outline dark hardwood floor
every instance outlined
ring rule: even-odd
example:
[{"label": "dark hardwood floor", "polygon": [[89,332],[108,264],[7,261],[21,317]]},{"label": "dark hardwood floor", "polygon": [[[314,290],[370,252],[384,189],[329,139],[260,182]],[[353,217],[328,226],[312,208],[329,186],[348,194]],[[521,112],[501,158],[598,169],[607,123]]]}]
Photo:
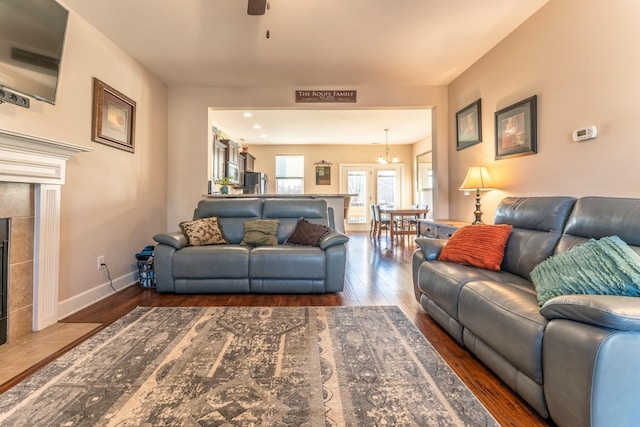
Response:
[{"label": "dark hardwood floor", "polygon": [[[321,306],[362,305],[396,305],[401,308],[465,383],[503,426],[549,426],[553,424],[541,418],[472,355],[458,345],[455,341],[424,313],[414,296],[411,274],[411,258],[415,248],[413,238],[407,238],[392,245],[384,235],[379,240],[370,238],[367,233],[349,235],[345,291],[337,294],[307,295],[260,295],[256,294],[220,295],[190,295],[160,294],[153,290],[134,286],[121,291],[61,321],[64,322],[101,323],[105,327],[138,306]],[[15,378],[14,384],[26,375]],[[29,373],[39,369],[35,366]]]}]

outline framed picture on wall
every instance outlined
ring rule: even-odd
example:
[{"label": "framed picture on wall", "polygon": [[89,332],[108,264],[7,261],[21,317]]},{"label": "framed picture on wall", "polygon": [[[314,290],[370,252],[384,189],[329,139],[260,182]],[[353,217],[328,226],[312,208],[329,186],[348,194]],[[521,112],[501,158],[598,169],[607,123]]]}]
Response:
[{"label": "framed picture on wall", "polygon": [[537,153],[537,95],[531,97],[516,103],[498,111],[495,114],[495,128],[496,160],[512,157],[533,154]]},{"label": "framed picture on wall", "polygon": [[134,152],[136,102],[121,93],[115,89],[94,77],[94,83],[92,125],[92,140],[104,144],[130,152]]},{"label": "framed picture on wall", "polygon": [[482,141],[481,108],[481,99],[478,99],[461,110],[456,113],[457,137],[456,149],[458,151],[479,143]]},{"label": "framed picture on wall", "polygon": [[315,181],[316,185],[331,185],[331,167],[332,163],[324,160],[314,162],[315,170]]}]

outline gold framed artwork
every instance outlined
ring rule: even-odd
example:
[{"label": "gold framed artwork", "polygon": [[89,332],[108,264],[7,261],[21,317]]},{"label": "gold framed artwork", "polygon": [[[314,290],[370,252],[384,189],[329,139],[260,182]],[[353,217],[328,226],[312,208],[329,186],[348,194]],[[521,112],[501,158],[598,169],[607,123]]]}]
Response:
[{"label": "gold framed artwork", "polygon": [[92,124],[92,140],[104,144],[133,153],[135,148],[135,126],[136,102],[105,83],[94,77],[93,82],[93,101]]},{"label": "gold framed artwork", "polygon": [[316,185],[331,185],[331,167],[332,163],[324,160],[322,160],[314,163],[315,167],[315,171]]},{"label": "gold framed artwork", "polygon": [[316,185],[331,185],[331,167],[329,166],[316,166]]}]

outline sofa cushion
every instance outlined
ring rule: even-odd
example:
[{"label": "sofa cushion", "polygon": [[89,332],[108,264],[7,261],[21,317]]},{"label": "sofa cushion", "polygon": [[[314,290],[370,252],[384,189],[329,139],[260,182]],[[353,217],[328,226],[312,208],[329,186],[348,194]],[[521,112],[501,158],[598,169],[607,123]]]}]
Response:
[{"label": "sofa cushion", "polygon": [[262,215],[262,219],[277,219],[280,221],[278,231],[278,242],[284,243],[296,227],[297,223],[300,218],[305,218],[308,222],[316,224],[329,225],[327,205],[326,201],[321,199],[299,199],[292,203],[291,200],[281,199],[265,199]]},{"label": "sofa cushion", "polygon": [[251,249],[249,269],[251,279],[288,279],[292,280],[297,279],[312,279],[323,280],[326,276],[327,262],[324,251],[316,247],[299,247],[286,245],[282,245],[277,247],[270,247],[268,246]]},{"label": "sofa cushion", "polygon": [[262,219],[262,207],[263,203],[261,199],[248,198],[236,199],[222,199],[214,198],[201,200],[198,204],[194,212],[193,219],[197,219],[211,217],[217,217],[219,225],[224,232],[226,239],[232,244],[239,244],[243,237],[244,232],[243,223],[249,220]]},{"label": "sofa cushion", "polygon": [[187,238],[189,246],[198,246],[209,245],[226,244],[228,242],[219,226],[217,217],[212,217],[189,221],[181,222],[179,226],[183,233]]},{"label": "sofa cushion", "polygon": [[194,246],[186,247],[174,253],[171,261],[174,279],[207,279],[211,278],[226,279],[235,279],[248,278],[249,274],[249,258],[252,248],[235,245],[210,245],[208,246]]},{"label": "sofa cushion", "polygon": [[535,297],[535,291],[532,284],[523,278],[508,272],[486,270],[453,263],[432,261],[421,263],[417,273],[417,285],[420,292],[426,295],[454,319],[458,319],[458,304],[459,292],[466,283],[481,280],[491,280],[510,283],[521,288]]},{"label": "sofa cushion", "polygon": [[494,224],[511,224],[513,228],[506,246],[501,269],[518,275],[530,281],[530,273],[534,267],[552,255],[557,244],[561,237],[563,229],[577,199],[570,197],[507,197],[501,201],[497,208],[494,220]]},{"label": "sofa cushion", "polygon": [[541,314],[549,320],[556,319],[567,319],[602,327],[621,330],[640,331],[640,306],[637,299],[623,296],[581,295],[567,295],[553,298],[546,302],[540,310]]},{"label": "sofa cushion", "polygon": [[300,218],[297,223],[296,227],[285,241],[285,243],[292,244],[310,246],[318,246],[321,238],[331,231],[330,227],[320,224],[313,224],[303,218]]},{"label": "sofa cushion", "polygon": [[253,220],[244,222],[244,231],[243,238],[240,244],[250,246],[274,246],[278,245],[277,233],[279,222],[278,220]]},{"label": "sofa cushion", "polygon": [[514,285],[507,282],[488,280],[480,280],[467,283],[460,291],[459,304],[459,315],[460,323],[516,368],[538,384],[542,384],[542,345],[545,328],[548,322],[540,313],[535,294],[518,285]]},{"label": "sofa cushion", "polygon": [[504,250],[512,228],[511,225],[503,224],[501,225],[473,225],[462,227],[455,232],[448,241],[438,256],[438,260],[443,261],[448,261],[483,268],[499,272],[504,255]]},{"label": "sofa cushion", "polygon": [[608,236],[598,240],[592,239],[586,243],[552,257],[535,267],[531,274],[532,280],[536,289],[538,300],[540,306],[550,299],[557,296],[579,294],[640,296],[640,256],[617,236]]},{"label": "sofa cushion", "polygon": [[630,246],[640,246],[640,198],[585,197],[578,200],[568,220],[561,240],[558,246],[557,252],[563,252],[569,249],[575,242],[564,238],[570,236],[587,239],[592,238],[598,239],[604,237],[614,235],[618,236]]},{"label": "sofa cushion", "polygon": [[420,237],[415,239],[415,243],[419,248],[425,260],[429,260],[432,261],[437,259],[442,249],[446,243],[447,240],[441,239],[428,238]]}]

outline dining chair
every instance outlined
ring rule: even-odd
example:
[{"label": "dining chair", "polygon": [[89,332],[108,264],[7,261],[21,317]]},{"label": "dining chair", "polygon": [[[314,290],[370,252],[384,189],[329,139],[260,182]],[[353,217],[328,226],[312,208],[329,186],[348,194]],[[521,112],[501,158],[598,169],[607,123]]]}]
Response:
[{"label": "dining chair", "polygon": [[[417,214],[413,216],[407,216],[402,218],[402,225],[403,229],[408,229],[406,230],[415,229],[417,223],[416,221],[420,216],[420,214]],[[409,209],[418,209],[421,207],[417,204],[411,204]]]},{"label": "dining chair", "polygon": [[381,236],[381,232],[384,228],[387,237],[389,232],[390,222],[388,218],[383,218],[380,210],[380,206],[376,204],[374,207],[374,217],[376,222],[377,228],[377,237],[379,238]]},{"label": "dining chair", "polygon": [[377,223],[375,217],[375,208],[374,204],[371,204],[370,207],[371,214],[370,229],[370,235],[375,235],[377,230]]}]

